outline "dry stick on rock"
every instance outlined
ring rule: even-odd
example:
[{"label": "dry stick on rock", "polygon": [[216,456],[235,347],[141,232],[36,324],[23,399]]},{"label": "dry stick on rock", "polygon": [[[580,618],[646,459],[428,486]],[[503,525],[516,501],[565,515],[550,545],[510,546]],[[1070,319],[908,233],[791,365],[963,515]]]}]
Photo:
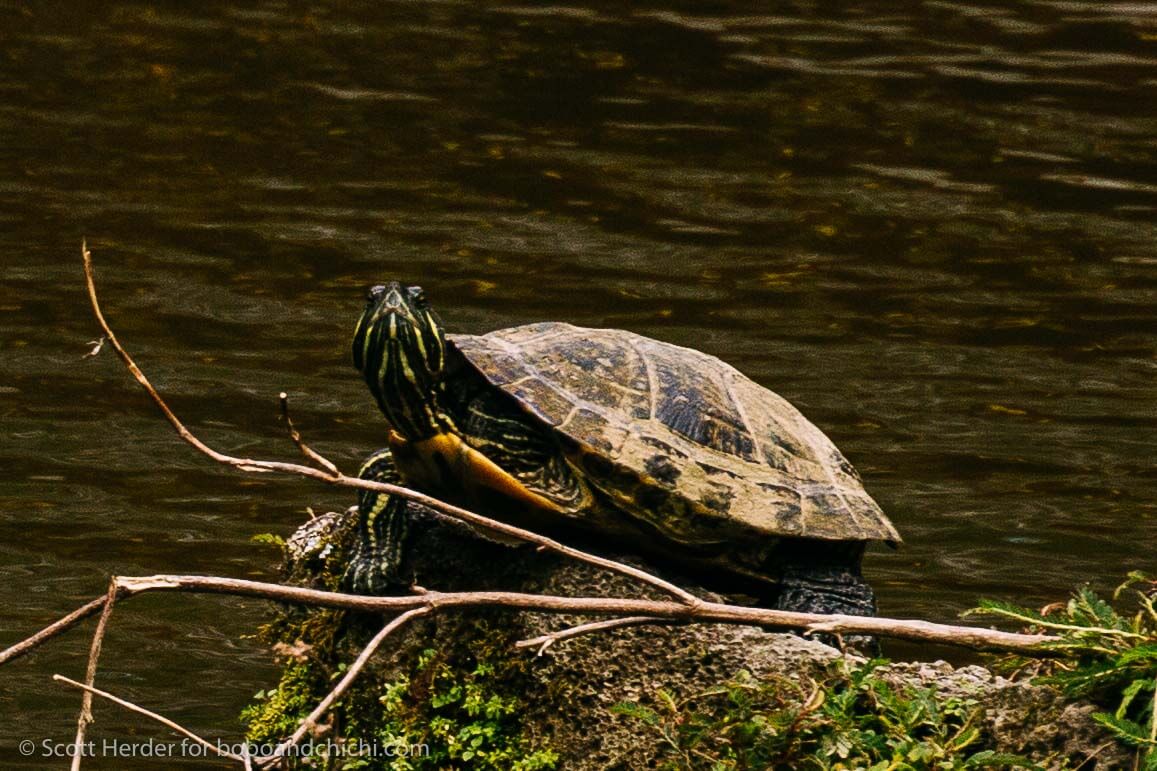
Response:
[{"label": "dry stick on rock", "polygon": [[515,648],[538,648],[535,656],[542,656],[550,646],[560,641],[591,633],[632,626],[647,625],[669,625],[681,623],[680,621],[649,616],[631,616],[581,624],[532,638],[519,641],[515,643]]},{"label": "dry stick on rock", "polygon": [[318,725],[318,721],[326,714],[335,701],[347,691],[372,656],[389,635],[416,617],[430,612],[432,608],[420,607],[402,613],[384,626],[364,648],[339,682],[330,692],[301,723],[296,731],[287,739],[278,745],[269,758],[261,761],[259,765],[268,765],[279,760]]},{"label": "dry stick on rock", "polygon": [[107,692],[63,676],[59,674],[55,674],[52,679],[101,697],[119,705],[129,710],[143,715],[173,730],[186,736],[219,756],[235,760],[239,762],[244,762],[244,757],[224,750],[208,741],[186,728],[163,716]]},{"label": "dry stick on rock", "polygon": [[404,487],[352,477],[340,473],[326,460],[327,471],[292,463],[241,458],[218,452],[197,438],[172,411],[123,347],[104,318],[97,296],[91,254],[83,243],[82,254],[88,294],[93,312],[108,342],[133,376],[154,401],[181,438],[215,461],[248,472],[275,472],[309,477],[340,486],[369,490],[405,498],[476,526],[535,544],[542,548],[628,576],[656,587],[679,598],[683,603],[693,607],[700,602],[699,598],[676,585],[634,567],[572,548],[533,532],[489,518]]},{"label": "dry stick on rock", "polygon": [[[501,606],[519,610],[558,614],[574,614],[646,617],[657,623],[727,623],[777,629],[798,629],[856,634],[868,634],[996,652],[1016,652],[1027,656],[1050,657],[1059,653],[1041,646],[1061,640],[1056,635],[1026,634],[905,619],[813,614],[704,602],[694,610],[681,603],[638,599],[571,597],[507,592],[433,592],[393,597],[355,595],[239,579],[208,576],[157,575],[144,577],[113,577],[121,602],[143,592],[164,591],[234,595],[312,606],[382,613],[405,611],[418,607],[440,608]],[[24,653],[40,645],[93,614],[92,602],[8,649]],[[556,633],[562,640],[572,634]]]}]

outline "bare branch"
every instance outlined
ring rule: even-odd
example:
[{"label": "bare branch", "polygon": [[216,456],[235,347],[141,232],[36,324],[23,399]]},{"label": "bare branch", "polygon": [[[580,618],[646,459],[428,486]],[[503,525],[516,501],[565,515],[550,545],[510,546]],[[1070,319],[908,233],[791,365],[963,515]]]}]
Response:
[{"label": "bare branch", "polygon": [[575,549],[535,533],[478,514],[404,487],[337,474],[298,464],[234,457],[214,450],[189,431],[162,398],[117,339],[104,317],[97,297],[91,254],[83,244],[82,253],[88,294],[93,312],[109,343],[136,380],[146,391],[182,439],[215,461],[251,473],[273,472],[303,476],[340,486],[369,490],[405,498],[481,528],[513,537],[578,560],[629,576],[678,597],[685,604],[694,608],[700,601],[694,595],[673,584],[634,567]]},{"label": "bare branch", "polygon": [[324,716],[335,702],[349,689],[369,660],[388,636],[413,619],[430,612],[432,608],[418,607],[401,614],[386,624],[364,648],[339,682],[302,722],[294,733],[274,750],[267,759],[263,759],[259,764],[264,765],[277,761],[318,725],[318,721]]},{"label": "bare branch", "polygon": [[160,396],[147,378],[120,343],[107,322],[99,305],[96,293],[91,255],[86,244],[82,244],[82,253],[88,294],[93,312],[107,342],[114,350],[131,374],[153,399],[166,418],[182,438],[203,453],[221,463],[242,467],[250,466],[251,462],[219,453],[203,443],[189,432]]},{"label": "bare branch", "polygon": [[122,699],[110,693],[76,681],[59,674],[54,674],[53,679],[82,690],[87,694],[100,696],[129,710],[143,715],[169,728],[182,734],[220,756],[241,762],[245,762],[245,758],[222,749],[180,725],[165,717],[133,703]]},{"label": "bare branch", "polygon": [[[364,596],[230,578],[206,576],[158,575],[143,577],[113,577],[122,600],[145,592],[164,591],[234,595],[314,606],[382,613],[395,613],[421,607],[437,608],[498,606],[554,614],[583,614],[649,618],[651,623],[724,623],[759,626],[770,629],[799,629],[848,634],[864,634],[944,644],[984,651],[1012,651],[1031,656],[1048,657],[1058,654],[1040,646],[1060,640],[1054,635],[1017,633],[912,620],[871,617],[811,614],[705,602],[695,609],[678,602],[632,599],[566,597],[508,592],[468,592],[446,593],[425,590],[407,596]],[[10,649],[22,653],[44,642],[92,614],[92,602]],[[521,647],[541,644],[541,637]]]},{"label": "bare branch", "polygon": [[676,622],[719,623],[759,626],[770,629],[813,629],[830,633],[874,635],[923,642],[944,644],[984,651],[1012,651],[1027,655],[1050,657],[1058,654],[1040,646],[1061,639],[1053,635],[1016,633],[906,619],[804,613],[702,601],[694,609],[681,602],[625,598],[573,597],[512,592],[427,592],[415,595],[391,596],[354,595],[233,578],[184,575],[159,575],[144,577],[114,577],[122,599],[152,591],[171,591],[245,596],[305,605],[384,613],[391,613],[421,608],[499,607],[552,614],[623,616],[648,616]]},{"label": "bare branch", "polygon": [[[115,578],[111,581],[103,606],[102,612],[92,639],[86,672],[85,685],[90,688],[93,686],[105,632],[119,593]],[[77,723],[77,730],[71,767],[72,771],[79,771],[84,753],[82,751],[87,726],[93,721],[92,710],[92,693],[86,689],[82,697],[81,708]]]},{"label": "bare branch", "polygon": [[67,631],[89,617],[96,614],[104,608],[108,596],[101,596],[84,605],[33,635],[19,642],[0,652],[0,666],[20,657],[46,642],[50,639]]}]

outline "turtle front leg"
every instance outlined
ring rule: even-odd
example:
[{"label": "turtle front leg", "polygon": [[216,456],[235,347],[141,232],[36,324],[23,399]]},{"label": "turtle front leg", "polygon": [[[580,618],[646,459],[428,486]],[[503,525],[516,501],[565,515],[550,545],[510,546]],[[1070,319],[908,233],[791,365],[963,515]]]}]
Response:
[{"label": "turtle front leg", "polygon": [[[404,549],[409,529],[409,516],[406,499],[368,490],[360,490],[358,505],[358,539],[343,578],[343,585],[351,591],[360,594],[384,594],[408,583],[401,575]],[[370,455],[359,469],[358,478],[401,485],[402,479],[389,448],[383,448]]]}]

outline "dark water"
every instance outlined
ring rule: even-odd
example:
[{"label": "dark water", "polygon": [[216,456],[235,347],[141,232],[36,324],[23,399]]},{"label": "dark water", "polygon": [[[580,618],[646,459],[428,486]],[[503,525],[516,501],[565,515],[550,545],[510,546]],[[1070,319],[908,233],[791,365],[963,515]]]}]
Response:
[{"label": "dark water", "polygon": [[[364,286],[390,276],[421,282],[453,331],[479,331],[542,319],[621,327],[717,354],[793,401],[843,448],[908,541],[900,552],[874,551],[866,561],[886,614],[949,620],[982,595],[1046,602],[1086,579],[1108,588],[1129,569],[1152,569],[1157,539],[1157,358],[1157,5],[1074,1],[1014,3],[861,3],[837,12],[812,3],[602,6],[478,5],[470,3],[144,4],[0,3],[0,416],[0,623],[6,644],[101,592],[108,573],[199,572],[272,579],[276,555],[248,541],[257,532],[290,533],[309,507],[345,507],[351,497],[303,481],[245,478],[215,467],[180,444],[112,356],[82,359],[96,333],[82,294],[79,240],[93,246],[107,315],[143,366],[193,428],[225,451],[292,459],[276,417],[276,392],[291,392],[298,422],[313,443],[347,470],[382,440],[382,423],[346,357]],[[237,737],[236,710],[272,677],[263,653],[245,638],[263,618],[259,603],[151,596],[118,610],[99,682],[215,736]],[[86,634],[79,632],[0,672],[0,756],[8,763],[20,738],[67,740],[76,697],[47,681],[53,671],[80,677]],[[164,734],[102,705],[96,735]]]}]

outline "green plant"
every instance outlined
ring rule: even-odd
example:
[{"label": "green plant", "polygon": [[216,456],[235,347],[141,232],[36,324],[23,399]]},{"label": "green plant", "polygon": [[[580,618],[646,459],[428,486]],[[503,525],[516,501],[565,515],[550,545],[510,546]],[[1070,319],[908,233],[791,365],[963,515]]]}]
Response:
[{"label": "green plant", "polygon": [[[326,758],[319,752],[309,759],[310,767],[337,769],[388,769],[392,771],[459,769],[530,771],[555,768],[559,757],[539,739],[526,733],[521,722],[525,706],[527,657],[512,653],[510,632],[480,616],[461,626],[461,635],[440,647],[409,651],[399,658],[401,669],[369,669],[334,708],[330,724],[325,729],[325,740],[354,748],[369,747],[380,751]],[[317,611],[311,614],[288,614],[263,632],[275,638],[274,648],[285,662],[278,687],[259,693],[242,714],[250,741],[271,746],[294,730],[300,721],[344,673],[345,664],[331,665],[335,661],[347,661],[369,631],[346,615],[330,611],[323,619]],[[405,748],[419,748],[412,752],[398,752]]]},{"label": "green plant", "polygon": [[271,546],[284,550],[286,543],[283,537],[272,533],[260,533],[250,536],[250,542],[255,544]]},{"label": "green plant", "polygon": [[538,747],[521,733],[519,718],[523,705],[521,697],[511,685],[506,667],[485,654],[490,646],[486,646],[467,668],[452,660],[446,652],[433,649],[423,651],[411,673],[400,677],[386,687],[379,700],[384,709],[382,723],[375,729],[380,740],[396,740],[403,737],[407,743],[427,745],[432,751],[418,763],[393,764],[394,769],[431,768],[510,769],[520,771],[554,768],[558,761],[557,755],[549,749]]},{"label": "green plant", "polygon": [[241,720],[247,727],[247,740],[260,741],[275,741],[280,737],[287,736],[295,730],[301,719],[308,715],[313,703],[313,694],[319,687],[315,673],[303,662],[290,660],[282,671],[281,678],[276,688],[260,691],[254,695],[254,702],[242,709]]},{"label": "green plant", "polygon": [[939,698],[933,690],[895,685],[879,672],[881,660],[856,666],[840,661],[820,680],[777,677],[760,681],[743,671],[725,685],[679,700],[660,690],[653,706],[635,702],[616,705],[614,711],[643,723],[661,736],[666,749],[662,768],[725,771],[744,769],[801,769],[806,771],[836,769],[957,769],[1036,766],[1022,757],[998,754],[985,746],[979,725],[983,709],[971,699],[955,697]]},{"label": "green plant", "polygon": [[[1067,603],[1058,603],[1036,611],[1006,603],[986,601],[969,613],[986,613],[1020,621],[1036,631],[1055,633],[1061,638],[1044,646],[1060,655],[1045,661],[1007,655],[997,660],[997,666],[1012,673],[1031,673],[1034,683],[1055,685],[1068,697],[1083,697],[1096,701],[1108,709],[1094,716],[1120,740],[1138,748],[1138,766],[1146,771],[1157,771],[1157,612],[1154,595],[1157,582],[1140,572],[1132,572],[1114,592],[1111,605],[1088,587],[1080,588]],[[1133,601],[1129,606],[1122,600],[1127,597]]]}]

